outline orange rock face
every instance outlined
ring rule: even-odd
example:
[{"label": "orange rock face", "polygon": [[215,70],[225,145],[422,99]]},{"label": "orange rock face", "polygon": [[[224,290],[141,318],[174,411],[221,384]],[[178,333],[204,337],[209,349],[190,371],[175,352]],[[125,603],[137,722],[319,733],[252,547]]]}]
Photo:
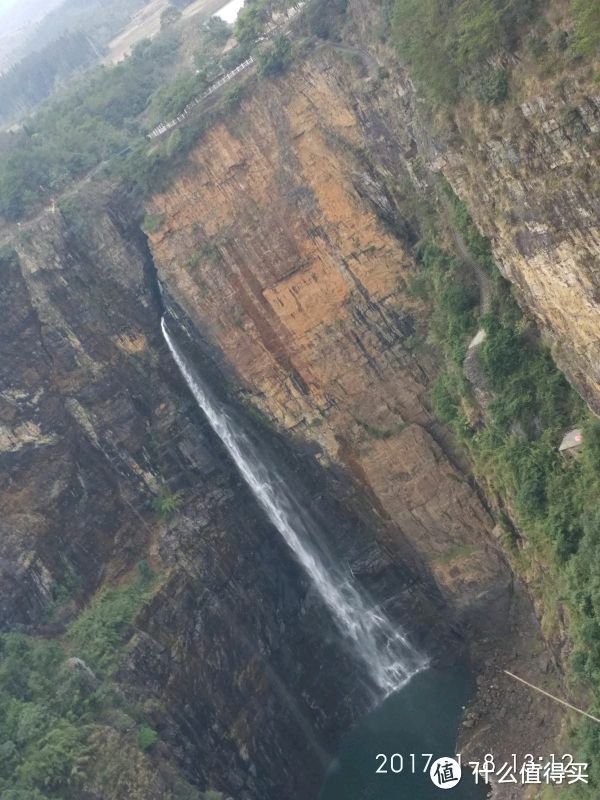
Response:
[{"label": "orange rock face", "polygon": [[367,168],[359,156],[362,142],[358,121],[331,73],[305,70],[280,81],[262,85],[227,122],[212,128],[192,153],[186,173],[165,192],[153,198],[151,212],[164,215],[164,226],[151,235],[151,247],[162,280],[201,330],[208,332],[258,406],[284,428],[320,443],[326,458],[345,465],[368,492],[379,512],[397,525],[432,566],[440,585],[462,605],[484,592],[497,578],[500,563],[487,538],[493,523],[462,474],[449,461],[431,434],[437,430],[427,406],[435,359],[426,349],[418,362],[410,347],[425,309],[404,290],[415,265],[401,242],[387,231],[370,204],[356,191]]}]

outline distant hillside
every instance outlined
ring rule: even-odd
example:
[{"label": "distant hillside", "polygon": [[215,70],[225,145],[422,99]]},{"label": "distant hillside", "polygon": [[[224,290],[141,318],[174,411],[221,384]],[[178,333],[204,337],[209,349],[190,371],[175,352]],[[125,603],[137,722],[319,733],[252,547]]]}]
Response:
[{"label": "distant hillside", "polygon": [[6,125],[22,116],[48,97],[56,87],[68,79],[75,71],[92,63],[98,57],[98,50],[88,36],[79,31],[64,34],[41,50],[28,55],[0,77],[0,125]]},{"label": "distant hillside", "polygon": [[148,0],[65,0],[60,6],[55,8],[42,19],[28,38],[25,46],[19,54],[21,58],[30,52],[40,50],[66,32],[77,30],[84,32],[99,47],[105,46],[115,34],[127,24],[134,13],[147,4]]},{"label": "distant hillside", "polygon": [[48,13],[62,2],[62,0],[6,0],[0,7],[0,71],[4,70],[20,58],[16,53],[25,42],[36,24]]},{"label": "distant hillside", "polygon": [[[12,63],[4,64],[5,71],[0,77],[0,126],[7,126],[21,118],[49,96],[57,86],[64,84],[76,71],[89,65],[100,58],[111,39],[128,24],[134,14],[147,4],[149,0],[64,0],[60,6],[53,8],[40,20],[12,54]],[[35,9],[48,8],[56,5],[56,1],[49,0],[44,4],[36,4]],[[5,15],[15,23],[21,17],[6,11]]]},{"label": "distant hillside", "polygon": [[61,4],[62,0],[4,0],[0,4],[0,25],[2,29],[2,36],[30,27],[40,20],[55,7]]}]

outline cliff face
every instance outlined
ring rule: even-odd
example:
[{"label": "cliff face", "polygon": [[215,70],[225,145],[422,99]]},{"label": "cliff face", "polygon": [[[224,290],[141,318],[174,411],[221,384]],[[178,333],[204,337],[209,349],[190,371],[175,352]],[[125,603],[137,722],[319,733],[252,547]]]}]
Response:
[{"label": "cliff face", "polygon": [[[140,381],[139,371],[149,360],[148,324],[150,303],[143,284],[144,257],[104,209],[94,227],[92,211],[84,229],[76,233],[57,215],[48,215],[20,236],[21,265],[12,260],[5,264],[3,332],[2,412],[3,420],[2,455],[6,468],[3,489],[3,579],[13,586],[2,593],[2,623],[33,624],[48,601],[51,585],[72,567],[90,588],[98,583],[116,550],[122,549],[118,570],[126,569],[146,535],[134,515],[141,491],[157,487],[157,476],[149,470],[143,444],[155,400],[151,399],[154,387],[160,397],[161,387]],[[127,274],[119,269],[121,263],[131,264]],[[96,258],[105,268],[96,270]]]},{"label": "cliff face", "polygon": [[555,360],[596,413],[600,413],[600,288],[598,262],[600,257],[599,196],[597,174],[600,134],[600,92],[587,74],[570,73],[568,82],[549,85],[525,74],[526,66],[516,66],[513,77],[517,95],[508,114],[505,109],[488,110],[467,102],[456,117],[457,130],[464,144],[459,150],[443,145],[437,163],[460,196],[466,200],[483,232],[491,239],[500,270],[518,288],[523,304],[530,309],[551,341]]},{"label": "cliff face", "polygon": [[[437,366],[437,354],[422,341],[426,308],[408,289],[415,267],[409,251],[414,238],[402,209],[407,180],[421,180],[420,160],[441,168],[492,237],[501,264],[556,343],[557,355],[593,406],[597,389],[597,281],[590,259],[598,247],[592,191],[574,184],[583,141],[547,126],[550,102],[526,100],[527,136],[513,131],[487,136],[496,112],[462,131],[473,138],[473,151],[458,153],[420,124],[414,90],[404,73],[373,92],[373,63],[352,49],[322,49],[282,79],[261,83],[226,120],[208,131],[169,190],[152,198],[149,209],[162,223],[147,242],[116,199],[82,195],[62,213],[46,214],[13,234],[19,260],[5,262],[0,455],[7,469],[3,481],[1,620],[4,627],[57,636],[99,587],[127,581],[136,562],[145,558],[161,577],[152,597],[125,638],[126,656],[118,677],[124,695],[138,703],[161,738],[152,757],[132,751],[125,731],[108,723],[98,733],[98,767],[86,786],[92,798],[108,796],[102,783],[117,752],[128,754],[112,797],[175,797],[173,771],[201,789],[213,787],[245,800],[312,796],[333,743],[367,703],[366,693],[325,609],[227,460],[185,389],[160,338],[155,269],[170,307],[195,338],[194,358],[239,404],[255,404],[286,436],[279,436],[257,422],[259,432],[306,478],[305,492],[332,522],[334,546],[400,624],[418,620],[411,632],[435,657],[460,650],[463,636],[483,676],[506,665],[533,677],[550,662],[528,599],[501,556],[491,515],[443,430],[432,417],[428,399]],[[516,691],[486,709],[487,732],[476,729],[471,747],[487,749],[491,730],[498,757],[552,743],[556,721]],[[79,586],[53,625],[45,624],[57,587],[75,572]],[[184,507],[162,520],[151,501],[182,491]],[[545,170],[550,163],[567,182],[551,197]],[[355,3],[355,18],[366,40],[372,23],[368,10]],[[591,136],[596,112],[590,98],[578,106]],[[344,56],[358,56],[367,68],[343,62]]]},{"label": "cliff face", "polygon": [[[400,52],[392,52],[379,34],[385,24],[378,9],[363,0],[350,0],[352,27],[346,35],[390,68],[391,78],[385,79],[373,96],[359,99],[363,109],[385,109],[384,117],[401,145],[397,156],[411,172],[423,178],[423,164],[430,173],[441,172],[466,204],[475,222],[492,243],[495,259],[504,276],[516,287],[520,304],[531,313],[552,346],[552,357],[595,413],[600,413],[600,298],[598,278],[600,189],[597,178],[600,136],[600,96],[593,60],[567,58],[552,45],[552,37],[572,37],[573,21],[568,4],[555,0],[542,4],[533,38],[543,29],[548,53],[546,60],[537,60],[527,45],[527,32],[518,51],[512,55],[504,53],[492,66],[505,69],[508,79],[508,99],[497,107],[478,102],[467,90],[459,102],[430,114],[411,80]],[[369,142],[375,150],[381,145],[381,138]],[[370,121],[362,117],[363,126],[370,127]]]},{"label": "cliff face", "polygon": [[[322,48],[307,62],[279,80],[261,83],[226,121],[210,129],[192,153],[182,173],[169,190],[154,196],[148,210],[163,224],[150,235],[150,246],[160,279],[213,351],[241,401],[252,403],[300,443],[316,443],[320,462],[343,468],[363,490],[385,524],[377,534],[393,552],[405,538],[434,577],[449,606],[467,626],[472,654],[489,665],[509,664],[535,673],[546,658],[532,610],[496,547],[494,523],[429,410],[428,395],[436,369],[436,354],[421,341],[426,311],[407,289],[415,266],[408,251],[413,235],[403,216],[403,193],[422,133],[405,124],[414,100],[408,83],[397,83],[392,101],[375,97],[361,67],[349,70],[338,54]],[[504,697],[501,712],[522,720],[511,738],[495,737],[494,746],[509,753],[530,745],[531,737],[552,737],[553,719],[543,729],[532,723],[537,711],[518,695]],[[472,748],[485,747],[495,709],[486,709],[487,733],[473,735]]]},{"label": "cliff face", "polygon": [[[83,192],[67,210],[45,214],[20,228],[11,242],[19,258],[3,252],[2,389],[2,580],[0,584],[1,627],[59,641],[96,594],[107,587],[128,585],[141,559],[158,575],[152,596],[122,635],[122,653],[115,681],[120,697],[158,733],[158,743],[149,755],[138,748],[135,719],[119,710],[94,721],[93,760],[75,791],[88,798],[197,798],[196,790],[215,789],[242,800],[313,796],[340,735],[373,700],[361,663],[349,654],[329,612],[241,480],[183,384],[159,333],[160,303],[153,264],[144,239],[116,198]],[[340,443],[350,455],[341,460],[353,471],[323,468],[312,447],[289,441],[249,417],[247,423],[301,482],[306,504],[313,506],[332,533],[330,545],[366,589],[434,660],[448,662],[460,657],[465,639],[455,628],[456,612],[439,590],[431,574],[365,480],[351,444]],[[469,535],[476,537],[487,523],[485,510],[424,429],[414,424],[401,431],[413,469],[408,497],[422,496],[421,508],[412,512],[415,532],[443,515],[429,487],[427,469],[456,484]],[[200,336],[170,297],[178,281],[166,280],[164,298],[179,321],[172,328],[224,400],[228,393],[223,376],[238,384],[222,353]],[[497,557],[483,593],[501,595],[498,618],[517,602],[507,590],[510,576]],[[295,398],[293,408],[312,407],[301,371],[291,374],[288,395]],[[181,494],[183,506],[162,519],[155,509],[156,498]],[[447,586],[462,581],[472,593],[480,584],[460,573],[453,578],[449,559]],[[487,604],[468,594],[464,602],[474,615],[485,612]],[[392,250],[392,239],[380,236],[372,220],[371,236]],[[275,360],[279,370],[288,355],[281,347]],[[391,441],[376,439],[383,458]]]},{"label": "cliff face", "polygon": [[265,86],[244,103],[243,110],[226,123],[213,128],[194,151],[184,175],[169,191],[153,199],[151,210],[165,220],[160,230],[149,237],[159,275],[199,328],[217,346],[254,402],[279,424],[301,438],[317,440],[328,460],[345,465],[366,488],[382,515],[398,524],[420,553],[429,560],[439,582],[458,603],[468,606],[498,575],[498,557],[485,538],[494,526],[474,492],[435,442],[438,433],[428,409],[427,395],[435,361],[433,353],[417,361],[410,352],[423,308],[405,292],[413,263],[400,241],[389,233],[376,214],[370,197],[392,211],[392,200],[359,156],[364,141],[357,117],[335,72],[324,59],[316,69],[305,68],[286,81]]},{"label": "cliff face", "polygon": [[[4,256],[2,402],[2,573],[0,601],[2,629],[59,637],[98,588],[127,583],[137,562],[144,559],[159,576],[152,598],[123,635],[123,663],[117,676],[120,694],[138,707],[160,738],[150,757],[135,745],[135,722],[116,714],[97,723],[93,737],[94,758],[80,790],[89,798],[197,797],[178,793],[186,780],[199,789],[215,788],[239,798],[308,797],[316,791],[333,743],[372,699],[363,674],[346,651],[332,619],[277,532],[268,523],[200,415],[160,337],[157,289],[144,238],[114,199],[81,195],[69,212],[45,215],[22,228],[14,242],[20,260]],[[406,545],[397,541],[396,562],[377,545],[372,532],[382,525],[359,501],[360,495],[339,477],[329,476],[308,455],[293,454],[282,440],[265,430],[264,434],[305,479],[310,497],[325,496],[320,507],[343,542],[344,556],[378,601],[391,605],[395,621],[420,619],[412,634],[431,652],[463,646],[449,631],[452,616]],[[165,520],[152,507],[157,497],[181,493],[182,507]],[[68,582],[73,587],[67,603],[56,604],[55,597]]]}]

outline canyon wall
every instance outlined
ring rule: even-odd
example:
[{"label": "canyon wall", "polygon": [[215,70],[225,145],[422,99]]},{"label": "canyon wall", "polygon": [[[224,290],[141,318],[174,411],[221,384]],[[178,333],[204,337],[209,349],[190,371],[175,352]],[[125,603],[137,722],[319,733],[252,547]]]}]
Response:
[{"label": "canyon wall", "polygon": [[[98,733],[98,765],[88,778],[89,797],[175,797],[178,780],[245,800],[314,795],[333,744],[367,704],[366,693],[325,609],[242,483],[193,403],[161,341],[156,276],[195,360],[256,428],[295,465],[316,505],[327,500],[336,546],[378,598],[395,606],[394,621],[419,620],[411,632],[434,658],[455,658],[465,641],[484,685],[504,666],[533,678],[552,664],[526,593],[505,562],[492,516],[460,453],[432,414],[429,400],[439,356],[424,339],[429,308],[409,290],[416,268],[407,198],[441,169],[492,241],[501,268],[554,345],[556,359],[592,407],[598,409],[597,195],[589,167],[597,146],[598,96],[583,73],[568,92],[522,81],[518,120],[464,103],[447,131],[428,126],[409,78],[402,69],[382,79],[376,60],[357,45],[368,41],[382,65],[390,54],[375,41],[373,10],[359,0],[351,1],[357,44],[320,46],[282,78],[254,83],[239,105],[200,139],[169,189],[153,196],[147,206],[155,221],[148,245],[130,211],[107,187],[86,187],[56,215],[49,212],[9,233],[19,259],[4,255],[0,453],[3,465],[0,615],[3,628],[57,637],[99,588],[128,582],[141,558],[160,576],[153,595],[126,636],[126,658],[118,676],[124,695],[140,704],[161,739],[151,756],[135,749],[127,732],[109,721]],[[490,694],[470,746],[486,749],[493,738],[496,754],[551,750],[560,718],[515,689],[494,709]],[[47,617],[58,588],[74,572],[78,586],[57,619]],[[181,492],[184,506],[166,519],[157,513],[153,500]],[[123,773],[108,796],[103,783],[118,752]]]},{"label": "canyon wall", "polygon": [[517,288],[521,304],[534,315],[551,344],[554,360],[595,412],[600,414],[600,284],[598,262],[600,255],[600,196],[597,177],[600,134],[600,93],[597,85],[584,70],[571,72],[567,82],[550,85],[518,71],[526,69],[517,64],[514,79],[518,86],[515,107],[509,111],[483,108],[474,102],[466,103],[456,116],[457,131],[464,143],[459,151],[444,144],[434,165],[441,168],[459,196],[465,200],[482,231],[490,238],[501,271]]},{"label": "canyon wall", "polygon": [[242,111],[212,129],[193,152],[183,176],[152,202],[152,212],[165,221],[149,238],[159,276],[196,325],[221,352],[252,400],[272,419],[298,437],[318,442],[327,461],[342,464],[366,487],[383,517],[396,522],[431,566],[440,585],[462,605],[481,595],[498,570],[498,556],[487,537],[494,525],[471,486],[444,454],[436,438],[441,435],[428,407],[428,392],[435,369],[435,353],[415,359],[411,344],[426,309],[405,290],[415,265],[405,245],[384,228],[368,195],[376,195],[384,205],[392,205],[386,190],[356,154],[365,143],[358,122],[334,70],[325,58],[315,66],[302,68],[287,81],[263,86],[244,103]]},{"label": "canyon wall", "polygon": [[[54,214],[48,212],[20,229],[13,242],[19,258],[3,250],[2,393],[2,549],[0,602],[2,629],[59,638],[98,589],[128,584],[141,560],[157,573],[152,596],[123,635],[123,662],[116,679],[127,709],[134,702],[161,742],[149,755],[137,748],[134,719],[118,710],[94,726],[94,757],[81,788],[87,798],[192,798],[192,789],[215,789],[239,799],[314,795],[338,737],[374,699],[366,677],[343,643],[330,614],[239,477],[182,382],[161,338],[158,288],[145,240],[116,198],[96,192],[80,193],[76,207]],[[390,605],[395,620],[421,620],[413,635],[429,652],[462,650],[461,637],[450,632],[452,618],[424,568],[400,541],[393,559],[372,536],[381,524],[344,476],[325,475],[309,453],[295,452],[267,428],[263,433],[305,479],[311,497],[322,494],[321,510],[344,543],[344,556],[378,601]],[[154,503],[163,496],[182,497],[172,514],[160,516]]]},{"label": "canyon wall", "polygon": [[[321,462],[342,468],[361,487],[386,525],[378,535],[393,552],[405,538],[430,571],[445,599],[464,627],[474,659],[496,669],[508,663],[533,675],[549,658],[530,604],[504,560],[496,538],[500,533],[460,457],[430,411],[429,397],[438,364],[437,353],[423,341],[428,310],[409,290],[416,268],[411,249],[417,235],[408,222],[404,202],[415,191],[408,188],[422,130],[404,124],[414,101],[405,78],[381,98],[371,88],[369,63],[348,66],[337,47],[320,47],[282,79],[255,84],[238,109],[207,131],[168,190],[154,195],[147,209],[160,224],[148,237],[159,277],[216,357],[240,401],[257,409],[301,444],[312,443]],[[510,746],[500,733],[494,740],[496,749],[514,752],[537,736],[552,738],[556,719],[547,718],[543,731],[533,720],[538,711],[507,691],[500,712],[524,720]],[[484,734],[478,727],[473,747],[484,747],[495,711],[488,706]]]},{"label": "canyon wall", "polygon": [[[478,101],[467,79],[460,100],[450,103],[438,102],[435,110],[422,98],[411,79],[401,51],[394,50],[389,39],[389,21],[384,21],[380,10],[364,0],[349,0],[351,22],[343,38],[365,49],[389,72],[372,93],[362,92],[359,102],[365,113],[385,109],[384,117],[401,143],[401,159],[418,182],[441,173],[466,204],[477,226],[490,239],[498,267],[514,286],[519,304],[533,316],[552,348],[552,357],[593,411],[600,414],[600,291],[598,262],[600,255],[600,187],[597,179],[600,151],[600,95],[594,58],[576,57],[566,43],[561,50],[556,41],[572,42],[574,25],[569,3],[553,0],[544,3],[534,18],[534,33],[525,30],[515,53],[503,53],[481,66],[482,71],[501,68],[507,75],[508,99],[496,106]],[[539,39],[543,30],[546,56],[536,57],[531,39]],[[370,140],[370,146],[377,151],[381,138]],[[371,124],[363,115],[363,126]]]}]

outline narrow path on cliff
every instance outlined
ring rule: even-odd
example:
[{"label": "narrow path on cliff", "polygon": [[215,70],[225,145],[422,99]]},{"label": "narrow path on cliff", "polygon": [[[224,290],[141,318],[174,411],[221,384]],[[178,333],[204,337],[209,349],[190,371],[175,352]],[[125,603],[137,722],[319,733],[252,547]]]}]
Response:
[{"label": "narrow path on cliff", "polygon": [[378,77],[380,65],[376,58],[365,49],[350,45],[328,41],[321,41],[318,46],[322,48],[329,48],[341,52],[357,55],[361,58],[367,67],[370,79]]},{"label": "narrow path on cliff", "polygon": [[491,306],[491,282],[489,277],[485,271],[481,266],[472,256],[461,234],[456,228],[452,221],[452,209],[449,200],[443,192],[438,192],[438,199],[443,208],[445,218],[453,238],[457,250],[460,256],[473,272],[478,282],[480,295],[480,310],[482,315],[489,313]]}]

